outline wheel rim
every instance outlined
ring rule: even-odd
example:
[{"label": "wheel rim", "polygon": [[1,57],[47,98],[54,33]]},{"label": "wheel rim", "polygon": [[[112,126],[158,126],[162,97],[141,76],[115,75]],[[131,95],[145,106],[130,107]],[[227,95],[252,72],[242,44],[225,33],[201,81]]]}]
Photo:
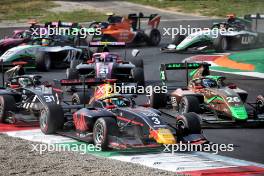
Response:
[{"label": "wheel rim", "polygon": [[102,142],[104,138],[104,129],[102,124],[101,123],[97,123],[95,127],[95,131],[94,134],[95,132],[95,137],[96,143],[102,143]]},{"label": "wheel rim", "polygon": [[182,120],[178,120],[177,124],[177,128],[183,130],[185,129],[186,125],[184,121]]},{"label": "wheel rim", "polygon": [[47,128],[47,124],[48,114],[47,110],[43,109],[42,111],[41,109],[40,119],[40,123],[41,129],[46,129]]}]

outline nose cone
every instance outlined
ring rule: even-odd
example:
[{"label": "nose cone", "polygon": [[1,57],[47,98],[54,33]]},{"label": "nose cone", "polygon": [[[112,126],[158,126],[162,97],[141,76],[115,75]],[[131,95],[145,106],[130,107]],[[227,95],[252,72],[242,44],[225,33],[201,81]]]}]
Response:
[{"label": "nose cone", "polygon": [[236,107],[230,107],[231,112],[234,119],[239,120],[246,120],[248,119],[248,115],[246,110],[244,106],[240,106]]},{"label": "nose cone", "polygon": [[160,128],[157,130],[152,130],[150,133],[150,138],[154,138],[155,139],[157,143],[162,144],[175,144],[176,142],[176,140],[174,136],[170,130],[168,129]]}]

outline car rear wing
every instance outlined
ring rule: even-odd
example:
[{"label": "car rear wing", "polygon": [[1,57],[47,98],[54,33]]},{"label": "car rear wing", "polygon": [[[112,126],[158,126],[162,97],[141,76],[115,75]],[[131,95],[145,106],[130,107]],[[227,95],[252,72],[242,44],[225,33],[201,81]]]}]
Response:
[{"label": "car rear wing", "polygon": [[109,49],[109,47],[126,47],[126,43],[124,42],[107,42],[98,41],[94,42],[90,42],[89,44],[89,47],[98,47],[97,52],[107,52],[111,51]]},{"label": "car rear wing", "polygon": [[91,47],[100,47],[113,46],[120,47],[124,46],[125,48],[126,44],[125,42],[107,42],[97,41],[95,42],[90,42],[89,45]]},{"label": "car rear wing", "polygon": [[151,28],[158,28],[160,22],[161,16],[160,16],[157,14],[151,14],[148,16],[144,16],[144,15],[141,11],[138,15],[136,14],[130,14],[129,13],[128,18],[132,20],[136,20],[136,23],[138,23],[138,27],[140,30],[141,26],[141,19],[148,19],[148,26],[151,26]]},{"label": "car rear wing", "polygon": [[[249,21],[253,23],[254,24],[253,27],[250,28],[254,28],[251,30],[255,30],[254,31],[263,33],[264,32],[263,28],[263,24],[262,26],[264,19],[264,14],[260,14],[259,13],[255,14],[248,14],[244,16],[244,19]],[[259,27],[259,22],[260,22],[260,26]],[[259,21],[263,21],[261,22]]]},{"label": "car rear wing", "polygon": [[264,19],[264,14],[260,14],[259,13],[255,14],[246,14],[244,17],[244,19],[250,20],[254,19],[258,19],[256,20],[260,19]]},{"label": "car rear wing", "polygon": [[211,66],[211,64],[205,63],[190,63],[186,62],[184,63],[173,63],[161,64],[160,69],[160,78],[163,84],[167,84],[166,83],[168,80],[166,71],[169,70],[186,70],[186,83],[188,86],[189,73],[189,69],[197,69],[203,67],[207,67]]}]

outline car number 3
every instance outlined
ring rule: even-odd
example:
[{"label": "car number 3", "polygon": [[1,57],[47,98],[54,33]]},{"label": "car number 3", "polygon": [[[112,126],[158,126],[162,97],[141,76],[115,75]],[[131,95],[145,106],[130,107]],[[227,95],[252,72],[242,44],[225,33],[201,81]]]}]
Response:
[{"label": "car number 3", "polygon": [[152,117],[151,120],[152,120],[154,124],[159,125],[161,123],[159,119],[156,117]]}]

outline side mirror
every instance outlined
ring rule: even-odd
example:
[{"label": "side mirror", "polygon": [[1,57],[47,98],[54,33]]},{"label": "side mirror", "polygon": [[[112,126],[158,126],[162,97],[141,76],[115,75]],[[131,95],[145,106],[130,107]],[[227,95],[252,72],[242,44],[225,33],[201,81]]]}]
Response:
[{"label": "side mirror", "polygon": [[132,54],[133,57],[137,57],[137,55],[141,52],[137,49],[133,49],[131,54]]}]

